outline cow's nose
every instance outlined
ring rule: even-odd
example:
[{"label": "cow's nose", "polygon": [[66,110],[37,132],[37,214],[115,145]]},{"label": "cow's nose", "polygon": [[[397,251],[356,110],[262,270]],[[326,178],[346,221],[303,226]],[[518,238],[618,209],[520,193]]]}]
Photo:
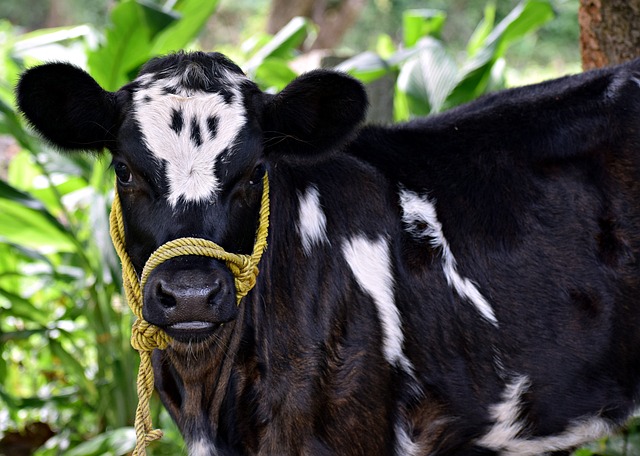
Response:
[{"label": "cow's nose", "polygon": [[179,257],[167,261],[158,266],[149,276],[143,291],[144,296],[143,317],[151,324],[162,327],[171,335],[176,335],[176,338],[190,339],[193,334],[205,332],[233,319],[237,316],[238,310],[236,305],[235,288],[231,272],[223,265],[214,260],[195,257]]},{"label": "cow's nose", "polygon": [[206,311],[207,307],[215,305],[218,294],[221,289],[221,279],[217,278],[197,286],[193,286],[180,282],[162,277],[159,277],[152,293],[154,293],[153,299],[156,299],[159,305],[168,309],[179,306],[186,306],[194,310],[199,309]]}]

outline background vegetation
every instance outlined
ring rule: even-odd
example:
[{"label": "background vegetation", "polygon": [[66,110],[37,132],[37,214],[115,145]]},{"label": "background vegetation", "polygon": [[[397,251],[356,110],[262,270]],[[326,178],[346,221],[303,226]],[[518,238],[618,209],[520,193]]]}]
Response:
[{"label": "background vegetation", "polygon": [[[314,60],[302,55],[317,28],[308,18],[294,18],[275,36],[264,33],[270,2],[250,0],[217,1],[181,0],[163,2],[94,0],[25,0],[0,3],[0,56],[0,354],[0,455],[120,455],[132,450],[134,435],[131,425],[136,402],[135,381],[138,359],[129,344],[131,316],[120,294],[120,268],[109,240],[107,216],[112,196],[113,176],[105,159],[55,154],[26,128],[15,109],[13,88],[20,72],[41,60],[69,60],[87,69],[107,89],[114,90],[132,78],[148,58],[180,48],[217,49],[229,54],[266,90],[279,90]],[[430,0],[426,11],[422,0],[371,0],[332,54],[339,55],[339,67],[362,79],[374,93],[379,84],[391,98],[389,118],[404,119],[446,109],[497,88],[520,84],[579,70],[577,0],[546,0],[504,1],[485,4],[485,0]],[[582,456],[636,454],[640,449],[637,421],[621,436],[592,444],[575,453]],[[150,450],[155,455],[185,454],[182,441],[167,414],[156,401],[153,405],[155,421],[168,435]]]}]

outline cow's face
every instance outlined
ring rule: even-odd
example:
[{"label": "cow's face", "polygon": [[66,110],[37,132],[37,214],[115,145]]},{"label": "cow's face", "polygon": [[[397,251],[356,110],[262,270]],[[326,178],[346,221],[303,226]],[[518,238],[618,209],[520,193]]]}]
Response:
[{"label": "cow's face", "polygon": [[[346,76],[331,72],[312,72],[297,79],[278,95],[265,95],[231,62],[219,54],[181,53],[150,61],[135,80],[115,93],[104,91],[86,72],[65,64],[53,64],[37,67],[25,73],[18,88],[18,104],[28,119],[46,139],[64,150],[100,150],[106,147],[111,153],[124,220],[127,250],[139,275],[153,250],[166,242],[181,237],[197,237],[211,240],[229,252],[250,253],[253,247],[265,171],[276,161],[326,152],[336,148],[362,119],[367,104],[361,85]],[[205,340],[222,324],[233,319],[238,313],[232,274],[221,261],[203,257],[181,256],[164,262],[151,273],[145,285],[143,315],[147,321],[162,328],[179,341]]]}]

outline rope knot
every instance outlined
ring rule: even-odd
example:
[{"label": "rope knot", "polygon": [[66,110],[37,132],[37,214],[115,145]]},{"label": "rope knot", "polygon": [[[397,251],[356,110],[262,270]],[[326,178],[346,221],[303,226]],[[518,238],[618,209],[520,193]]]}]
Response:
[{"label": "rope knot", "polygon": [[138,351],[151,351],[157,348],[164,349],[169,345],[170,339],[168,335],[158,327],[153,325],[142,319],[138,319],[133,323],[131,339],[131,345]]}]

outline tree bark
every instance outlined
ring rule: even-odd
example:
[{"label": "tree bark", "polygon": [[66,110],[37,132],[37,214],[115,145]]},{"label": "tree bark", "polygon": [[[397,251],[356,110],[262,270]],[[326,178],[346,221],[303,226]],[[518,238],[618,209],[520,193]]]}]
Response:
[{"label": "tree bark", "polygon": [[366,3],[366,0],[285,0],[272,0],[267,30],[270,34],[275,34],[293,18],[299,16],[311,18],[318,27],[318,33],[315,40],[307,50],[314,49],[332,49],[338,46],[346,33],[359,16]]},{"label": "tree bark", "polygon": [[580,45],[583,69],[587,70],[621,63],[632,59],[640,55],[640,0],[580,0],[580,5],[578,18],[580,26]]}]

